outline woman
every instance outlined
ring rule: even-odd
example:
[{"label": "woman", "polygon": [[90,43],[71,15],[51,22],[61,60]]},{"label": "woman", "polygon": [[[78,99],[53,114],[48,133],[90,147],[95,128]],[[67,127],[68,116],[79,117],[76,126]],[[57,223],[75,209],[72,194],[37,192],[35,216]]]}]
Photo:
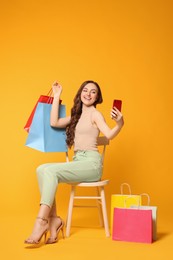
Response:
[{"label": "woman", "polygon": [[58,183],[93,181],[97,181],[101,179],[102,172],[101,169],[101,156],[98,151],[97,146],[97,139],[101,131],[108,139],[113,139],[120,131],[124,123],[122,114],[115,106],[111,111],[111,118],[116,121],[116,125],[111,130],[107,125],[102,114],[96,109],[96,105],[103,102],[101,91],[99,85],[93,81],[85,81],[79,89],[74,99],[74,104],[71,110],[71,116],[63,118],[58,118],[59,104],[60,96],[63,88],[56,82],[52,85],[54,97],[50,118],[50,123],[52,127],[62,128],[66,128],[66,134],[67,138],[66,141],[69,148],[74,147],[74,156],[72,162],[43,164],[37,168],[38,181],[41,195],[40,207],[31,236],[24,242],[28,244],[36,244],[40,242],[41,238],[45,235],[45,240],[48,229],[50,230],[50,236],[46,242],[50,244],[55,243],[58,239],[58,234],[60,230],[63,232],[64,223],[62,219],[56,215],[56,211],[55,196]]}]

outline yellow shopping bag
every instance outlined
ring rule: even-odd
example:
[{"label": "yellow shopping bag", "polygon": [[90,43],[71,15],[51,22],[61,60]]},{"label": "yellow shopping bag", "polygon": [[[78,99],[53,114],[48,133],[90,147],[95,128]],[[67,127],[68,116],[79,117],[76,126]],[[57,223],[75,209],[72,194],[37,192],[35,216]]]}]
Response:
[{"label": "yellow shopping bag", "polygon": [[[112,233],[113,224],[113,220],[114,208],[130,208],[131,205],[137,205],[137,206],[141,205],[141,196],[139,195],[132,195],[130,185],[127,183],[122,183],[120,187],[120,190],[121,194],[112,194],[111,197],[111,230]],[[127,186],[128,188],[128,194],[124,194],[124,186]],[[128,201],[127,199],[128,197]]]}]

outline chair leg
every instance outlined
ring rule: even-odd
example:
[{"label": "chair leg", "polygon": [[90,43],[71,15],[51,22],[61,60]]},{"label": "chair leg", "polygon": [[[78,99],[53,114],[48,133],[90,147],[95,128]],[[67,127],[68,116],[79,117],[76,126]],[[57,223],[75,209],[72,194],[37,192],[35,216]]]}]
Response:
[{"label": "chair leg", "polygon": [[110,237],[110,234],[108,222],[107,212],[106,203],[104,188],[105,187],[99,187],[101,188],[100,190],[101,196],[102,206],[103,216],[105,231],[107,237]]},{"label": "chair leg", "polygon": [[[101,203],[99,199],[97,199],[96,202],[97,202],[97,206],[99,214],[99,218],[100,224],[102,227],[104,226],[103,221],[103,217],[102,212]],[[97,194],[98,198],[100,195],[100,190],[98,186],[97,188]]]},{"label": "chair leg", "polygon": [[75,190],[75,186],[72,186],[71,189],[69,204],[68,211],[67,219],[66,224],[66,237],[69,237],[70,235],[71,224],[72,216],[73,207],[74,199]]}]

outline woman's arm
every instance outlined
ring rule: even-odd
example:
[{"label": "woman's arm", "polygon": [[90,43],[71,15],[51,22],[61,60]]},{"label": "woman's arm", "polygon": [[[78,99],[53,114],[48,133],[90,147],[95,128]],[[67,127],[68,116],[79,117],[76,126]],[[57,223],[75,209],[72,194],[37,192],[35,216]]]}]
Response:
[{"label": "woman's arm", "polygon": [[70,122],[70,116],[62,118],[59,118],[59,105],[60,97],[62,90],[62,86],[57,83],[59,82],[55,82],[52,87],[54,95],[54,100],[53,100],[51,112],[50,117],[50,124],[52,127],[65,128]]},{"label": "woman's arm", "polygon": [[106,138],[110,140],[114,138],[120,131],[124,124],[124,122],[123,117],[121,113],[117,108],[113,108],[111,111],[111,118],[116,121],[116,126],[111,129],[107,124],[102,114],[98,111],[96,111],[93,115],[93,121],[97,126],[102,133],[106,136]]}]

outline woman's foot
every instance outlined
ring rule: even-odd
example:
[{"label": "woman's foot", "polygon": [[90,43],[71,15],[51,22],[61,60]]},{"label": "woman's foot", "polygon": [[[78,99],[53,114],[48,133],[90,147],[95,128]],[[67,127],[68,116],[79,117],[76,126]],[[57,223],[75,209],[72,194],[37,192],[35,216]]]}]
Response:
[{"label": "woman's foot", "polygon": [[41,237],[42,238],[44,234],[45,236],[45,242],[46,240],[46,235],[49,227],[48,222],[48,220],[44,218],[40,217],[37,217],[37,218],[34,225],[33,231],[30,237],[24,241],[27,244],[37,244],[41,241]]},{"label": "woman's foot", "polygon": [[46,244],[50,244],[55,243],[58,241],[58,235],[60,231],[61,230],[63,238],[64,238],[64,231],[63,233],[64,225],[64,221],[58,216],[59,217],[55,216],[51,216],[53,217],[50,217],[50,225],[49,223],[50,236],[46,242]]}]

